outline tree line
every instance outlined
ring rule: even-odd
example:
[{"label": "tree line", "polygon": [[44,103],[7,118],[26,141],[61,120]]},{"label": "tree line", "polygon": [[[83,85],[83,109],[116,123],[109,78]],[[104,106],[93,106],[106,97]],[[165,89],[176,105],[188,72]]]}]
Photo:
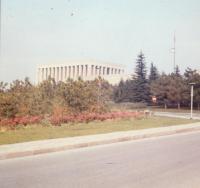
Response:
[{"label": "tree line", "polygon": [[[32,116],[42,115],[43,116],[47,115],[66,114],[79,114],[85,112],[95,112],[100,113],[109,110],[107,102],[112,100],[117,103],[125,102],[138,103],[144,103],[148,105],[158,105],[167,107],[171,106],[180,108],[182,106],[188,107],[190,104],[190,87],[189,83],[195,83],[194,90],[194,105],[200,109],[200,75],[194,70],[187,68],[183,74],[181,74],[178,67],[176,67],[176,71],[170,74],[162,73],[160,74],[155,65],[151,62],[150,71],[148,75],[144,53],[141,52],[138,56],[136,61],[135,72],[130,79],[125,81],[121,80],[117,86],[113,86],[101,78],[100,77],[92,81],[84,81],[80,78],[77,80],[73,80],[69,79],[64,82],[57,82],[53,79],[49,78],[38,85],[33,85],[28,78],[21,80],[16,80],[9,84],[0,81],[0,118],[12,118],[29,115]],[[152,97],[157,99],[155,103],[152,102]]]},{"label": "tree line", "polygon": [[84,112],[101,112],[106,110],[105,102],[111,98],[112,88],[108,82],[100,78],[92,81],[83,81],[82,79],[74,80],[69,79],[65,82],[56,82],[52,77],[38,85],[33,85],[27,77],[23,80],[16,80],[9,84],[9,85],[3,82],[0,82],[0,117],[8,118],[12,118],[29,115],[31,116],[44,115],[54,115],[62,113],[65,114],[76,114]]},{"label": "tree line", "polygon": [[[136,62],[135,71],[131,79],[125,81],[121,80],[118,86],[114,90],[113,97],[114,101],[118,103],[123,102],[140,102],[145,103],[148,105],[153,105],[151,104],[163,106],[166,108],[169,107],[167,106],[180,108],[182,106],[186,107],[190,106],[190,83],[195,83],[194,88],[194,104],[199,110],[200,106],[200,74],[195,70],[190,69],[192,68],[187,68],[183,74],[180,73],[178,65],[174,72],[169,74],[163,73],[160,74],[156,66],[152,62],[150,68],[150,72],[151,73],[147,74],[147,69],[144,55],[141,51],[137,58]],[[156,98],[156,101],[152,102],[152,97]]]}]

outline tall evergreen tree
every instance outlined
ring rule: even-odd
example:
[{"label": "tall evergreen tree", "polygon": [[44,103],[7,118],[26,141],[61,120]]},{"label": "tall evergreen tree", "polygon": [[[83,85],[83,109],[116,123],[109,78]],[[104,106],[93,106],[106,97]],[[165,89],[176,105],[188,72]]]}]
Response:
[{"label": "tall evergreen tree", "polygon": [[146,68],[145,57],[143,53],[141,51],[137,58],[136,63],[135,75],[133,77],[133,102],[149,102],[150,98],[150,92],[147,78],[147,72]]},{"label": "tall evergreen tree", "polygon": [[181,77],[179,66],[177,65],[175,68],[175,75],[179,77]]},{"label": "tall evergreen tree", "polygon": [[153,63],[153,61],[151,64],[149,77],[149,81],[150,83],[155,80],[158,79],[159,76],[158,71],[156,67]]}]

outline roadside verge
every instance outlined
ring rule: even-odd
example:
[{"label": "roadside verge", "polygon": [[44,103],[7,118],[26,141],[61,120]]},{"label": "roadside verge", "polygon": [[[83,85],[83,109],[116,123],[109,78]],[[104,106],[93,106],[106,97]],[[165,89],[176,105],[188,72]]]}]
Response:
[{"label": "roadside verge", "polygon": [[156,137],[170,135],[195,131],[200,131],[200,122],[189,124],[183,125],[173,126],[157,128],[153,128],[140,130],[128,131],[118,132],[103,134],[85,136],[65,138],[53,139],[37,141],[21,143],[4,145],[0,145],[0,160],[13,158],[29,156],[48,153],[61,151],[80,148],[100,145],[121,142],[125,141],[138,140],[140,139]]}]

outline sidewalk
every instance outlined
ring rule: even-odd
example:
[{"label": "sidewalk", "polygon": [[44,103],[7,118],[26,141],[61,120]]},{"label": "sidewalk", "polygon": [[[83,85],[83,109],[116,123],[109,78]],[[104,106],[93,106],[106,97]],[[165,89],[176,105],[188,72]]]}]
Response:
[{"label": "sidewalk", "polygon": [[140,139],[147,138],[162,136],[188,132],[195,131],[200,131],[200,122],[196,123],[189,124],[183,125],[173,126],[158,128],[153,128],[134,131],[130,131],[118,132],[104,134],[94,135],[75,137],[65,138],[53,139],[38,141],[29,142],[21,143],[6,145],[0,145],[0,160],[13,158],[20,157],[35,155],[47,153],[67,150],[85,147],[100,145],[113,143]]}]

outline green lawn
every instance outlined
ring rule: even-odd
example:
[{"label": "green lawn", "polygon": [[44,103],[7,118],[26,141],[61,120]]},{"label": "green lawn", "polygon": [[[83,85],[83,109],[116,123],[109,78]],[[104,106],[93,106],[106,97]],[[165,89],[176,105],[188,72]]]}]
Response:
[{"label": "green lawn", "polygon": [[86,124],[87,123],[73,124],[63,124],[62,126],[58,127],[53,126],[35,125],[17,128],[16,130],[12,130],[3,132],[0,132],[0,144],[8,144],[29,141],[47,139],[67,137],[70,137],[86,135],[106,133],[118,131],[122,131],[135,130],[156,127],[160,127],[174,125],[191,123],[198,121],[174,118],[160,117],[150,117],[152,118],[138,120],[134,119],[115,120],[111,120],[102,122],[93,122]]}]

